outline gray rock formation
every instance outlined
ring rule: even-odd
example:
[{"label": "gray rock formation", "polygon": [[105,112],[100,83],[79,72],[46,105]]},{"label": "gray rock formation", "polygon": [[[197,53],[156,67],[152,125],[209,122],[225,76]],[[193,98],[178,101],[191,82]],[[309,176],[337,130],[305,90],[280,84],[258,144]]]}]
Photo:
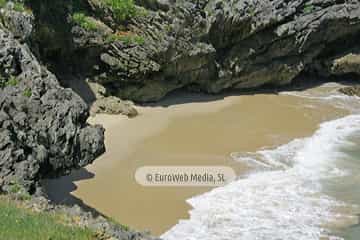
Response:
[{"label": "gray rock formation", "polygon": [[14,36],[22,41],[23,41],[29,38],[32,32],[33,28],[33,23],[34,19],[32,14],[24,12],[19,12],[11,9],[9,10],[2,9],[1,17],[5,26],[11,31]]},{"label": "gray rock formation", "polygon": [[356,86],[351,86],[342,88],[338,90],[339,92],[349,96],[355,96],[360,97],[360,85],[354,85]]},{"label": "gray rock formation", "polygon": [[130,101],[125,101],[120,99],[120,98],[113,96],[108,96],[110,97],[105,97],[98,99],[93,103],[92,103],[90,111],[93,115],[100,113],[111,114],[115,115],[120,114],[125,115],[131,118],[137,116],[138,114],[137,110],[135,109],[134,104]]},{"label": "gray rock formation", "polygon": [[117,97],[113,96],[107,96],[107,92],[104,87],[97,83],[87,82],[96,99],[95,101],[91,103],[90,111],[91,115],[95,115],[100,113],[111,114],[116,114],[114,115],[120,114],[125,115],[131,118],[137,116],[138,112],[134,105],[131,101],[124,101]]},{"label": "gray rock formation", "polygon": [[324,63],[321,68],[321,74],[325,75],[326,76],[332,76],[330,75],[340,76],[350,74],[360,75],[360,55],[358,50],[354,49],[352,49],[352,50],[331,58]]},{"label": "gray rock formation", "polygon": [[89,126],[86,122],[88,115],[88,107],[81,98],[69,89],[65,89],[60,86],[55,76],[40,65],[28,48],[26,44],[22,44],[14,38],[13,34],[1,27],[0,32],[0,74],[1,78],[0,86],[0,189],[7,191],[11,185],[21,184],[28,190],[33,191],[36,184],[41,178],[62,175],[75,168],[79,168],[91,163],[94,159],[105,151],[104,142],[104,129],[99,126]]},{"label": "gray rock formation", "polygon": [[[360,34],[360,2],[355,0],[338,1],[332,0],[274,0],[251,0],[245,1],[235,0],[223,1],[189,0],[167,1],[136,1],[147,8],[146,14],[140,14],[121,26],[124,32],[117,32],[120,25],[105,16],[110,15],[112,9],[102,8],[95,4],[96,0],[87,0],[89,14],[107,24],[114,34],[125,35],[126,42],[123,38],[115,38],[102,44],[98,41],[96,47],[92,44],[86,44],[86,36],[79,37],[79,26],[73,26],[72,36],[74,42],[84,43],[67,49],[77,49],[66,55],[73,56],[80,51],[87,54],[82,64],[91,68],[91,78],[104,85],[112,95],[137,101],[156,101],[175,89],[184,88],[212,93],[217,93],[223,90],[257,88],[267,85],[282,86],[290,83],[303,73],[307,73],[324,76],[352,73],[358,74],[358,60],[352,54],[359,51],[358,38]],[[89,39],[101,39],[100,33],[93,37],[91,30],[88,34]],[[141,37],[140,41],[131,35]]]}]

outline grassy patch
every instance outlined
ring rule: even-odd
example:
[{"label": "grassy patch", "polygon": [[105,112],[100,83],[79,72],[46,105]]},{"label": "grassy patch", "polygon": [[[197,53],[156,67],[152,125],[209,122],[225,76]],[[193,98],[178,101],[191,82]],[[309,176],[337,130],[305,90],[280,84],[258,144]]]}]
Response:
[{"label": "grassy patch", "polygon": [[17,182],[13,182],[11,186],[9,187],[8,192],[14,196],[19,200],[29,200],[31,197],[27,191],[18,183]]},{"label": "grassy patch", "polygon": [[26,88],[23,93],[24,96],[30,98],[32,96],[32,92],[30,88]]},{"label": "grassy patch", "polygon": [[14,2],[14,10],[17,11],[21,12],[25,11],[25,7],[23,3],[19,2]]},{"label": "grassy patch", "polygon": [[135,44],[141,45],[145,43],[145,39],[143,37],[133,33],[129,32],[117,32],[117,33],[107,36],[106,42],[110,43],[111,42],[120,41],[128,45],[136,43]]},{"label": "grassy patch", "polygon": [[150,15],[148,11],[148,10],[143,7],[138,7],[136,10],[136,16],[147,17]]},{"label": "grassy patch", "polygon": [[248,11],[250,16],[252,17],[255,16],[256,11],[256,7],[257,6],[253,5],[251,6],[250,6]]},{"label": "grassy patch", "polygon": [[83,13],[79,12],[75,13],[74,13],[72,17],[73,22],[77,24],[83,28],[87,30],[93,31],[97,30],[98,27],[95,21],[91,18],[87,16]]},{"label": "grassy patch", "polygon": [[0,199],[0,233],[1,239],[22,240],[34,239],[39,240],[91,240],[95,239],[94,234],[88,229],[83,229],[78,227],[68,226],[62,223],[62,216],[57,216],[56,214],[44,213],[34,213],[29,210],[20,208],[7,200]]},{"label": "grassy patch", "polygon": [[117,21],[122,22],[120,21],[125,21],[136,15],[136,8],[133,0],[102,0],[104,4],[111,8]]},{"label": "grassy patch", "polygon": [[315,6],[311,4],[308,3],[304,5],[303,12],[307,14],[313,12],[315,10]]},{"label": "grassy patch", "polygon": [[7,0],[0,0],[0,6],[1,8],[5,7],[5,6],[7,2]]},{"label": "grassy patch", "polygon": [[[21,2],[13,1],[13,10],[21,12],[25,11],[26,9],[23,2]],[[0,0],[0,8],[4,8],[6,5],[8,1],[9,0]]]},{"label": "grassy patch", "polygon": [[16,86],[18,85],[20,81],[14,76],[11,76],[7,81],[5,84],[7,86]]}]

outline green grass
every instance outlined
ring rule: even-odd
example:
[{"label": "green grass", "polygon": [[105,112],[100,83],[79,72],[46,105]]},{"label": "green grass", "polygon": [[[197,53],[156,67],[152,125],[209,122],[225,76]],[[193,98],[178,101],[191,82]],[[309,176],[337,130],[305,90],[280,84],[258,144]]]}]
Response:
[{"label": "green grass", "polygon": [[313,12],[315,10],[315,6],[311,4],[308,3],[304,5],[303,12],[307,14]]},{"label": "green grass", "polygon": [[15,76],[11,76],[7,81],[5,84],[7,86],[17,86],[19,83],[19,81]]},{"label": "green grass", "polygon": [[138,7],[136,10],[136,16],[147,17],[150,15],[148,11],[148,10],[143,7]]},{"label": "green grass", "polygon": [[135,43],[139,45],[141,45],[145,43],[145,41],[143,37],[135,34],[122,35],[112,34],[108,36],[107,35],[106,42],[111,43],[111,42],[120,41],[128,45],[131,44]]},{"label": "green grass", "polygon": [[30,98],[32,96],[32,92],[30,88],[26,88],[23,93],[24,96]]},{"label": "green grass", "polygon": [[7,2],[7,0],[0,0],[0,8],[6,7],[5,6]]},{"label": "green grass", "polygon": [[109,7],[110,7],[114,14],[115,19],[120,22],[125,21],[136,15],[137,11],[133,0],[102,0],[104,4],[105,4]]},{"label": "green grass", "polygon": [[95,21],[91,18],[87,16],[83,13],[79,12],[75,13],[74,13],[72,17],[73,22],[77,24],[83,28],[87,30],[93,31],[97,30],[98,27]]},{"label": "green grass", "polygon": [[[26,10],[24,4],[25,3],[13,1],[14,6],[14,10],[17,11],[22,12]],[[8,1],[9,0],[0,0],[0,8],[6,7],[5,6]]]},{"label": "green grass", "polygon": [[254,6],[250,6],[249,10],[247,11],[249,11],[249,15],[252,17],[255,16],[256,10],[256,6],[252,5]]},{"label": "green grass", "polygon": [[17,11],[21,12],[25,11],[25,7],[23,3],[18,2],[14,2],[14,10]]},{"label": "green grass", "polygon": [[30,194],[18,183],[17,182],[13,182],[9,187],[8,192],[14,196],[19,200],[30,200],[31,198]]},{"label": "green grass", "polygon": [[63,223],[62,216],[48,213],[34,213],[29,210],[17,207],[16,205],[6,200],[0,198],[0,239],[19,240],[91,240],[95,239],[94,233],[87,229],[83,229],[78,227],[68,226]]}]

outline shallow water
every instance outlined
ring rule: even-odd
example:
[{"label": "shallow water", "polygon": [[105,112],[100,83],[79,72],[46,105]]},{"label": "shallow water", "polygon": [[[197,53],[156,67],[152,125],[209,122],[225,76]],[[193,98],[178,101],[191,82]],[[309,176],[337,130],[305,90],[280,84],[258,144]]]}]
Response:
[{"label": "shallow water", "polygon": [[290,95],[321,102],[325,102],[341,108],[348,110],[354,114],[334,120],[323,122],[312,136],[304,138],[298,138],[278,147],[268,148],[253,152],[240,151],[232,154],[233,158],[249,166],[253,169],[248,175],[224,187],[215,189],[207,193],[187,200],[193,208],[190,212],[190,218],[181,221],[162,236],[165,240],[182,239],[188,240],[203,239],[213,240],[238,239],[307,239],[359,239],[360,192],[358,187],[360,183],[360,115],[358,115],[359,104],[358,99],[341,96],[333,92],[333,86],[325,86],[312,91],[284,93]]},{"label": "shallow water", "polygon": [[[349,205],[355,205],[356,213],[360,213],[359,207],[360,205],[360,187],[359,189],[360,181],[360,130],[353,132],[351,136],[347,140],[347,142],[340,147],[339,151],[343,154],[341,158],[339,158],[337,162],[337,166],[344,171],[346,171],[347,174],[331,181],[324,182],[324,192],[335,198],[345,202]],[[358,215],[357,217],[358,223],[344,229],[337,229],[336,233],[345,239],[350,240],[356,240],[360,239],[360,223]],[[355,209],[351,209],[355,213]]]},{"label": "shallow water", "polygon": [[[179,239],[207,239],[211,240],[222,239],[307,239],[321,239],[333,237],[340,234],[335,232],[347,226],[358,224],[359,207],[351,205],[351,201],[334,196],[347,188],[349,184],[354,185],[359,174],[358,163],[350,160],[346,163],[338,164],[339,160],[346,157],[341,148],[346,145],[359,146],[349,142],[348,138],[360,128],[360,115],[353,115],[321,124],[313,136],[301,139],[297,139],[279,147],[246,154],[239,153],[232,156],[237,160],[254,166],[254,172],[249,175],[230,184],[189,200],[193,208],[190,213],[190,219],[182,221],[162,236],[166,240]],[[343,192],[342,195],[357,203],[359,196],[356,192],[350,195]],[[333,188],[327,183],[334,183]]]}]

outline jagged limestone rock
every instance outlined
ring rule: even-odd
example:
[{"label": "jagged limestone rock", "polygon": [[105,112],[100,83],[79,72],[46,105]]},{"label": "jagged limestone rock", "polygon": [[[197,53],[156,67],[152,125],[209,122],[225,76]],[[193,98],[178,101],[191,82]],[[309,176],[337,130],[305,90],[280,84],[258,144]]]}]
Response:
[{"label": "jagged limestone rock", "polygon": [[71,90],[62,88],[54,75],[41,66],[25,44],[20,44],[9,31],[0,28],[0,55],[1,77],[6,80],[4,85],[0,89],[0,179],[2,179],[0,187],[7,192],[12,185],[19,184],[23,186],[29,191],[33,191],[39,180],[45,177],[53,177],[68,173],[72,169],[84,167],[105,151],[104,140],[104,129],[99,126],[91,126],[86,123],[89,114],[87,104]]},{"label": "jagged limestone rock", "polygon": [[120,98],[113,96],[108,96],[105,88],[101,85],[95,82],[87,81],[88,85],[95,96],[95,101],[91,103],[90,111],[91,115],[95,115],[100,113],[111,114],[121,114],[125,115],[129,117],[134,117],[138,115],[138,112],[135,107],[133,102],[121,100]]},{"label": "jagged limestone rock", "polygon": [[[145,18],[135,18],[128,28],[144,37],[145,45],[125,45],[118,42],[112,44],[101,56],[101,61],[110,67],[94,78],[112,90],[112,94],[137,101],[156,101],[175,89],[197,86],[196,88],[206,92],[217,93],[225,89],[238,89],[257,88],[266,85],[282,86],[290,83],[303,72],[310,71],[317,63],[324,64],[338,54],[351,49],[358,44],[356,36],[360,33],[360,3],[356,1],[338,2],[329,0],[325,1],[304,1],[300,0],[284,1],[257,0],[243,1],[233,0],[229,1],[210,1],[201,5],[194,1],[178,1],[170,5],[170,10],[165,12],[160,11],[152,12]],[[332,74],[351,71],[334,66]],[[352,61],[350,67],[355,68],[359,65]],[[337,45],[347,39],[346,44]]]},{"label": "jagged limestone rock", "polygon": [[360,54],[355,54],[351,53],[335,60],[332,66],[332,74],[343,75],[343,74],[352,73],[360,74]]},{"label": "jagged limestone rock", "polygon": [[134,117],[138,115],[138,113],[134,106],[134,104],[130,101],[125,101],[113,96],[108,96],[110,97],[104,97],[96,100],[91,106],[91,114],[95,115],[96,114],[100,113],[111,114],[121,114],[125,115],[129,117]]},{"label": "jagged limestone rock", "polygon": [[0,15],[6,28],[7,28],[11,31],[14,36],[22,41],[24,41],[28,39],[32,33],[34,17],[31,12],[21,12],[9,9],[0,9],[1,13]]},{"label": "jagged limestone rock", "polygon": [[346,87],[339,89],[339,92],[349,96],[356,96],[360,97],[360,85],[358,85],[354,86]]},{"label": "jagged limestone rock", "polygon": [[[60,49],[69,49],[66,54],[60,55],[53,54],[50,56],[64,56],[71,66],[76,65],[76,71],[103,85],[110,95],[141,102],[157,101],[170,92],[180,88],[193,89],[211,93],[216,93],[228,89],[237,89],[260,88],[265,85],[282,86],[290,83],[304,73],[327,75],[341,75],[349,72],[357,74],[357,63],[352,60],[330,63],[335,59],[346,54],[357,54],[351,51],[359,48],[358,37],[360,33],[360,1],[308,0],[252,0],[244,1],[234,0],[224,1],[190,0],[164,1],[168,9],[164,9],[154,6],[163,1],[137,1],[141,5],[147,7],[146,11],[141,11],[135,16],[120,24],[113,20],[111,11],[96,0],[86,0],[89,15],[107,25],[119,37],[94,45],[91,39],[101,39],[101,34],[95,31],[86,35],[82,35],[81,44],[70,45]],[[65,43],[76,43],[78,39],[76,27],[70,25],[70,34],[62,34],[68,38]],[[65,62],[55,58],[53,62]],[[46,22],[48,18],[41,18]],[[69,9],[68,16],[72,14]]]}]

